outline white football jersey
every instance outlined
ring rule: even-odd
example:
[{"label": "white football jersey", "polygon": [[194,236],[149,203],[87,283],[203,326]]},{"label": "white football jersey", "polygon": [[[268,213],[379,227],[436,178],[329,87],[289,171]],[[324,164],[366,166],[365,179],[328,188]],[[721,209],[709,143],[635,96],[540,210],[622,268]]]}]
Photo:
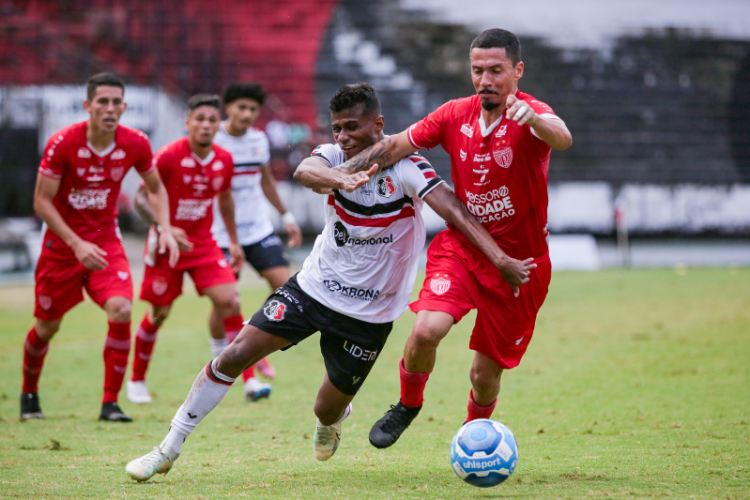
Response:
[{"label": "white football jersey", "polygon": [[[416,278],[419,255],[425,244],[425,227],[421,214],[422,198],[444,181],[438,177],[430,164],[422,156],[412,155],[374,175],[368,183],[351,193],[336,190],[325,199],[325,228],[315,241],[314,247],[297,278],[303,291],[327,307],[350,317],[371,323],[386,323],[394,320],[402,314],[408,305]],[[333,168],[345,162],[346,158],[340,146],[326,143],[315,149],[312,154],[324,158]]]},{"label": "white football jersey", "polygon": [[[261,168],[270,161],[270,148],[268,139],[263,131],[250,127],[243,136],[238,137],[229,135],[223,122],[214,138],[214,143],[227,150],[231,153],[235,166],[232,179],[232,194],[235,206],[235,218],[239,243],[244,246],[256,243],[273,233],[274,229],[267,213],[261,183]],[[214,220],[212,231],[215,239],[220,247],[225,248],[229,247],[229,238],[216,202],[214,208]]]}]

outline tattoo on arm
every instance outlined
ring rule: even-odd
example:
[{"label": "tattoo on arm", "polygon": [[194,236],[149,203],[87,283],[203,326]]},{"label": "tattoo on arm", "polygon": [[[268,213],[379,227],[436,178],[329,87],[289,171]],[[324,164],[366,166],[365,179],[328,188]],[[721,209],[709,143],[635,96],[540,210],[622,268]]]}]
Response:
[{"label": "tattoo on arm", "polygon": [[367,148],[350,160],[336,168],[350,173],[354,173],[366,170],[376,163],[379,165],[379,170],[392,164],[392,155],[387,149],[393,140],[390,136],[374,145]]}]

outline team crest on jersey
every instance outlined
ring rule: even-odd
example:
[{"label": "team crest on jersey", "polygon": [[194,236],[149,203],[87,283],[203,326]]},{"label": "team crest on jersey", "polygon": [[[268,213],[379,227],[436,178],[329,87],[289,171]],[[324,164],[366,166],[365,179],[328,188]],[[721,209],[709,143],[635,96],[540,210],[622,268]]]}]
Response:
[{"label": "team crest on jersey", "polygon": [[111,160],[119,160],[124,159],[126,155],[125,151],[121,149],[117,149],[110,155]]},{"label": "team crest on jersey", "polygon": [[473,128],[471,125],[467,124],[463,124],[461,127],[460,131],[468,137],[471,138],[473,135]]},{"label": "team crest on jersey", "polygon": [[212,179],[212,186],[215,191],[219,191],[222,186],[224,180],[224,176],[217,176]]},{"label": "team crest on jersey", "polygon": [[80,148],[79,149],[77,154],[78,158],[87,158],[85,159],[91,158],[91,151],[87,148],[82,148],[84,147]]},{"label": "team crest on jersey", "polygon": [[213,163],[212,168],[213,171],[219,171],[223,169],[224,167],[223,162],[220,160],[218,160]]},{"label": "team crest on jersey", "polygon": [[465,161],[467,157],[467,153],[461,149],[460,152],[460,157],[462,161]]},{"label": "team crest on jersey", "polygon": [[[451,281],[437,275],[430,281],[430,289],[436,294],[441,295],[445,293],[450,289]],[[448,276],[444,275],[446,277]]]},{"label": "team crest on jersey", "polygon": [[495,135],[496,139],[497,138],[503,137],[506,134],[507,130],[507,125],[504,125],[500,126],[498,131]]},{"label": "team crest on jersey", "polygon": [[44,310],[48,310],[51,308],[52,304],[52,298],[48,296],[44,295],[39,295],[39,304]]},{"label": "team crest on jersey", "polygon": [[268,319],[272,321],[278,322],[283,321],[287,307],[286,305],[278,300],[271,300],[264,306],[263,310],[264,314]]},{"label": "team crest on jersey", "polygon": [[376,191],[379,196],[383,197],[388,198],[394,194],[396,190],[390,177],[382,177],[377,182],[377,187]]},{"label": "team crest on jersey", "polygon": [[190,175],[183,175],[183,181],[185,184],[189,184],[191,182],[192,178],[192,176]]},{"label": "team crest on jersey", "polygon": [[110,174],[112,178],[113,181],[117,182],[121,180],[123,176],[125,169],[124,167],[114,167],[110,169]]},{"label": "team crest on jersey", "polygon": [[79,176],[79,177],[83,177],[86,173],[86,167],[78,167],[76,170],[76,171]]},{"label": "team crest on jersey", "polygon": [[345,246],[349,238],[349,234],[347,229],[341,221],[337,221],[334,225],[333,232],[334,239],[337,246],[341,247]]},{"label": "team crest on jersey", "polygon": [[509,168],[513,160],[513,152],[511,147],[506,147],[501,149],[493,151],[493,156],[498,165],[503,168]]},{"label": "team crest on jersey", "polygon": [[187,157],[186,157],[181,160],[180,166],[187,168],[193,168],[197,165],[194,159]]},{"label": "team crest on jersey", "polygon": [[152,289],[155,295],[160,296],[167,292],[168,285],[167,281],[163,278],[158,278],[153,281],[152,285]]}]

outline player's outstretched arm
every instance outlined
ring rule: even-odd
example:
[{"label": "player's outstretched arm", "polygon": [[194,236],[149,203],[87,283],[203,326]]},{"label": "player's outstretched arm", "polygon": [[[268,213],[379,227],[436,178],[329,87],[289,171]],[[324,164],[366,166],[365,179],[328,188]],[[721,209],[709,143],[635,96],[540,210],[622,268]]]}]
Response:
[{"label": "player's outstretched arm", "polygon": [[179,257],[179,250],[177,242],[172,232],[170,219],[168,195],[165,187],[161,180],[157,169],[153,169],[148,173],[142,176],[149,203],[152,210],[151,217],[159,229],[158,251],[160,254],[169,253],[169,264],[172,268],[177,264]]},{"label": "player's outstretched arm", "polygon": [[288,247],[295,247],[300,245],[302,241],[302,236],[301,231],[292,213],[288,211],[277,191],[276,184],[270,165],[266,164],[261,169],[261,186],[266,198],[282,217],[288,237]]},{"label": "player's outstretched arm", "polygon": [[341,171],[337,168],[331,168],[327,161],[319,157],[313,156],[302,161],[296,170],[293,177],[295,181],[306,187],[320,192],[325,189],[339,189],[348,192],[352,192],[368,182],[370,178],[377,170],[377,165],[370,167],[369,170],[348,174]]},{"label": "player's outstretched arm", "polygon": [[34,209],[38,216],[46,223],[50,230],[56,233],[74,252],[76,257],[88,270],[100,270],[107,268],[108,262],[105,257],[108,253],[96,245],[80,238],[64,220],[54,205],[53,200],[58,191],[61,181],[46,176],[38,173],[34,197]]},{"label": "player's outstretched arm", "polygon": [[496,243],[488,232],[471,214],[446,184],[442,183],[424,197],[424,201],[439,215],[447,222],[463,233],[476,248],[483,252],[500,272],[503,278],[512,288],[517,297],[519,293],[519,286],[528,282],[531,270],[535,268],[537,264],[532,264],[532,258],[521,261],[509,257]]},{"label": "player's outstretched arm", "polygon": [[511,120],[515,121],[520,125],[528,124],[534,131],[539,138],[545,142],[552,148],[558,150],[565,150],[572,146],[572,135],[563,121],[558,119],[546,117],[538,115],[530,105],[524,101],[519,99],[514,95],[509,95],[506,104],[506,117]]},{"label": "player's outstretched arm", "polygon": [[238,241],[235,220],[235,206],[230,188],[217,194],[217,202],[220,214],[224,222],[229,239],[230,266],[235,274],[240,272],[245,261],[245,257],[244,252]]},{"label": "player's outstretched arm", "polygon": [[374,165],[387,166],[395,164],[398,161],[415,152],[415,148],[410,142],[408,138],[408,130],[401,133],[387,137],[374,145],[367,148],[348,161],[334,168],[349,175],[368,170]]}]

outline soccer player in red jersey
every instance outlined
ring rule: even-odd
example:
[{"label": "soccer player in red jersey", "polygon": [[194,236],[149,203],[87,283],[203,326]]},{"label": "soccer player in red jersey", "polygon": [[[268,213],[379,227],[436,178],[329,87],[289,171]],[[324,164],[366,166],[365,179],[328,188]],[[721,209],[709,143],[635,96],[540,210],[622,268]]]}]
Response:
[{"label": "soccer player in red jersey", "polygon": [[[136,199],[136,207],[143,218],[152,225],[144,254],[145,268],[140,298],[150,304],[136,334],[132,376],[127,385],[128,398],[134,403],[146,403],[152,401],[144,380],[159,329],[168,316],[173,302],[181,295],[184,272],[190,275],[199,294],[208,296],[223,322],[227,337],[231,339],[242,329],[239,296],[234,273],[240,270],[246,259],[237,239],[231,184],[234,166],[231,154],[212,143],[221,121],[219,96],[200,94],[190,98],[188,102],[189,113],[186,123],[188,135],[163,147],[154,155],[153,166],[157,169],[169,195],[169,208],[172,230],[182,250],[176,266],[170,266],[164,257],[154,252],[157,235],[162,232],[151,212],[142,187]],[[228,234],[230,263],[212,236],[213,206],[215,197]],[[253,394],[252,397],[267,397],[269,394]]]},{"label": "soccer player in red jersey", "polygon": [[126,422],[132,421],[117,405],[118,395],[125,374],[130,347],[130,330],[132,295],[132,279],[117,224],[117,199],[124,176],[132,166],[139,172],[150,196],[155,217],[165,229],[157,243],[159,252],[174,265],[180,255],[170,229],[167,194],[157,172],[151,166],[151,149],[147,137],[142,132],[119,125],[119,119],[126,109],[123,81],[112,74],[102,73],[89,78],[84,106],[91,119],[56,131],[48,142],[39,168],[34,201],[35,211],[45,224],[42,251],[36,269],[36,285],[35,324],[28,333],[24,346],[23,385],[21,400],[21,420],[43,418],[38,395],[38,383],[49,342],[59,329],[64,314],[84,299],[82,289],[106,312],[109,325],[104,351],[105,377],[100,420]]},{"label": "soccer player in red jersey", "polygon": [[[470,375],[472,388],[469,395],[467,420],[490,417],[496,404],[502,372],[518,365],[531,340],[537,314],[547,294],[551,273],[547,242],[547,176],[551,149],[564,150],[572,145],[572,137],[564,123],[548,105],[517,89],[524,70],[518,37],[506,30],[492,29],[479,34],[470,47],[471,75],[477,95],[448,102],[401,134],[387,138],[341,167],[353,171],[360,171],[375,163],[388,165],[418,149],[441,145],[450,155],[455,192],[465,206],[490,233],[507,257],[499,262],[491,262],[451,226],[437,235],[429,246],[426,278],[417,301],[410,306],[417,316],[400,365],[401,399],[371,430],[370,442],[379,449],[391,446],[416,416],[422,406],[424,387],[435,363],[437,346],[454,325],[472,309],[477,308],[477,317],[469,346],[475,353]],[[509,272],[521,261],[527,275],[519,281],[517,273]]]}]

